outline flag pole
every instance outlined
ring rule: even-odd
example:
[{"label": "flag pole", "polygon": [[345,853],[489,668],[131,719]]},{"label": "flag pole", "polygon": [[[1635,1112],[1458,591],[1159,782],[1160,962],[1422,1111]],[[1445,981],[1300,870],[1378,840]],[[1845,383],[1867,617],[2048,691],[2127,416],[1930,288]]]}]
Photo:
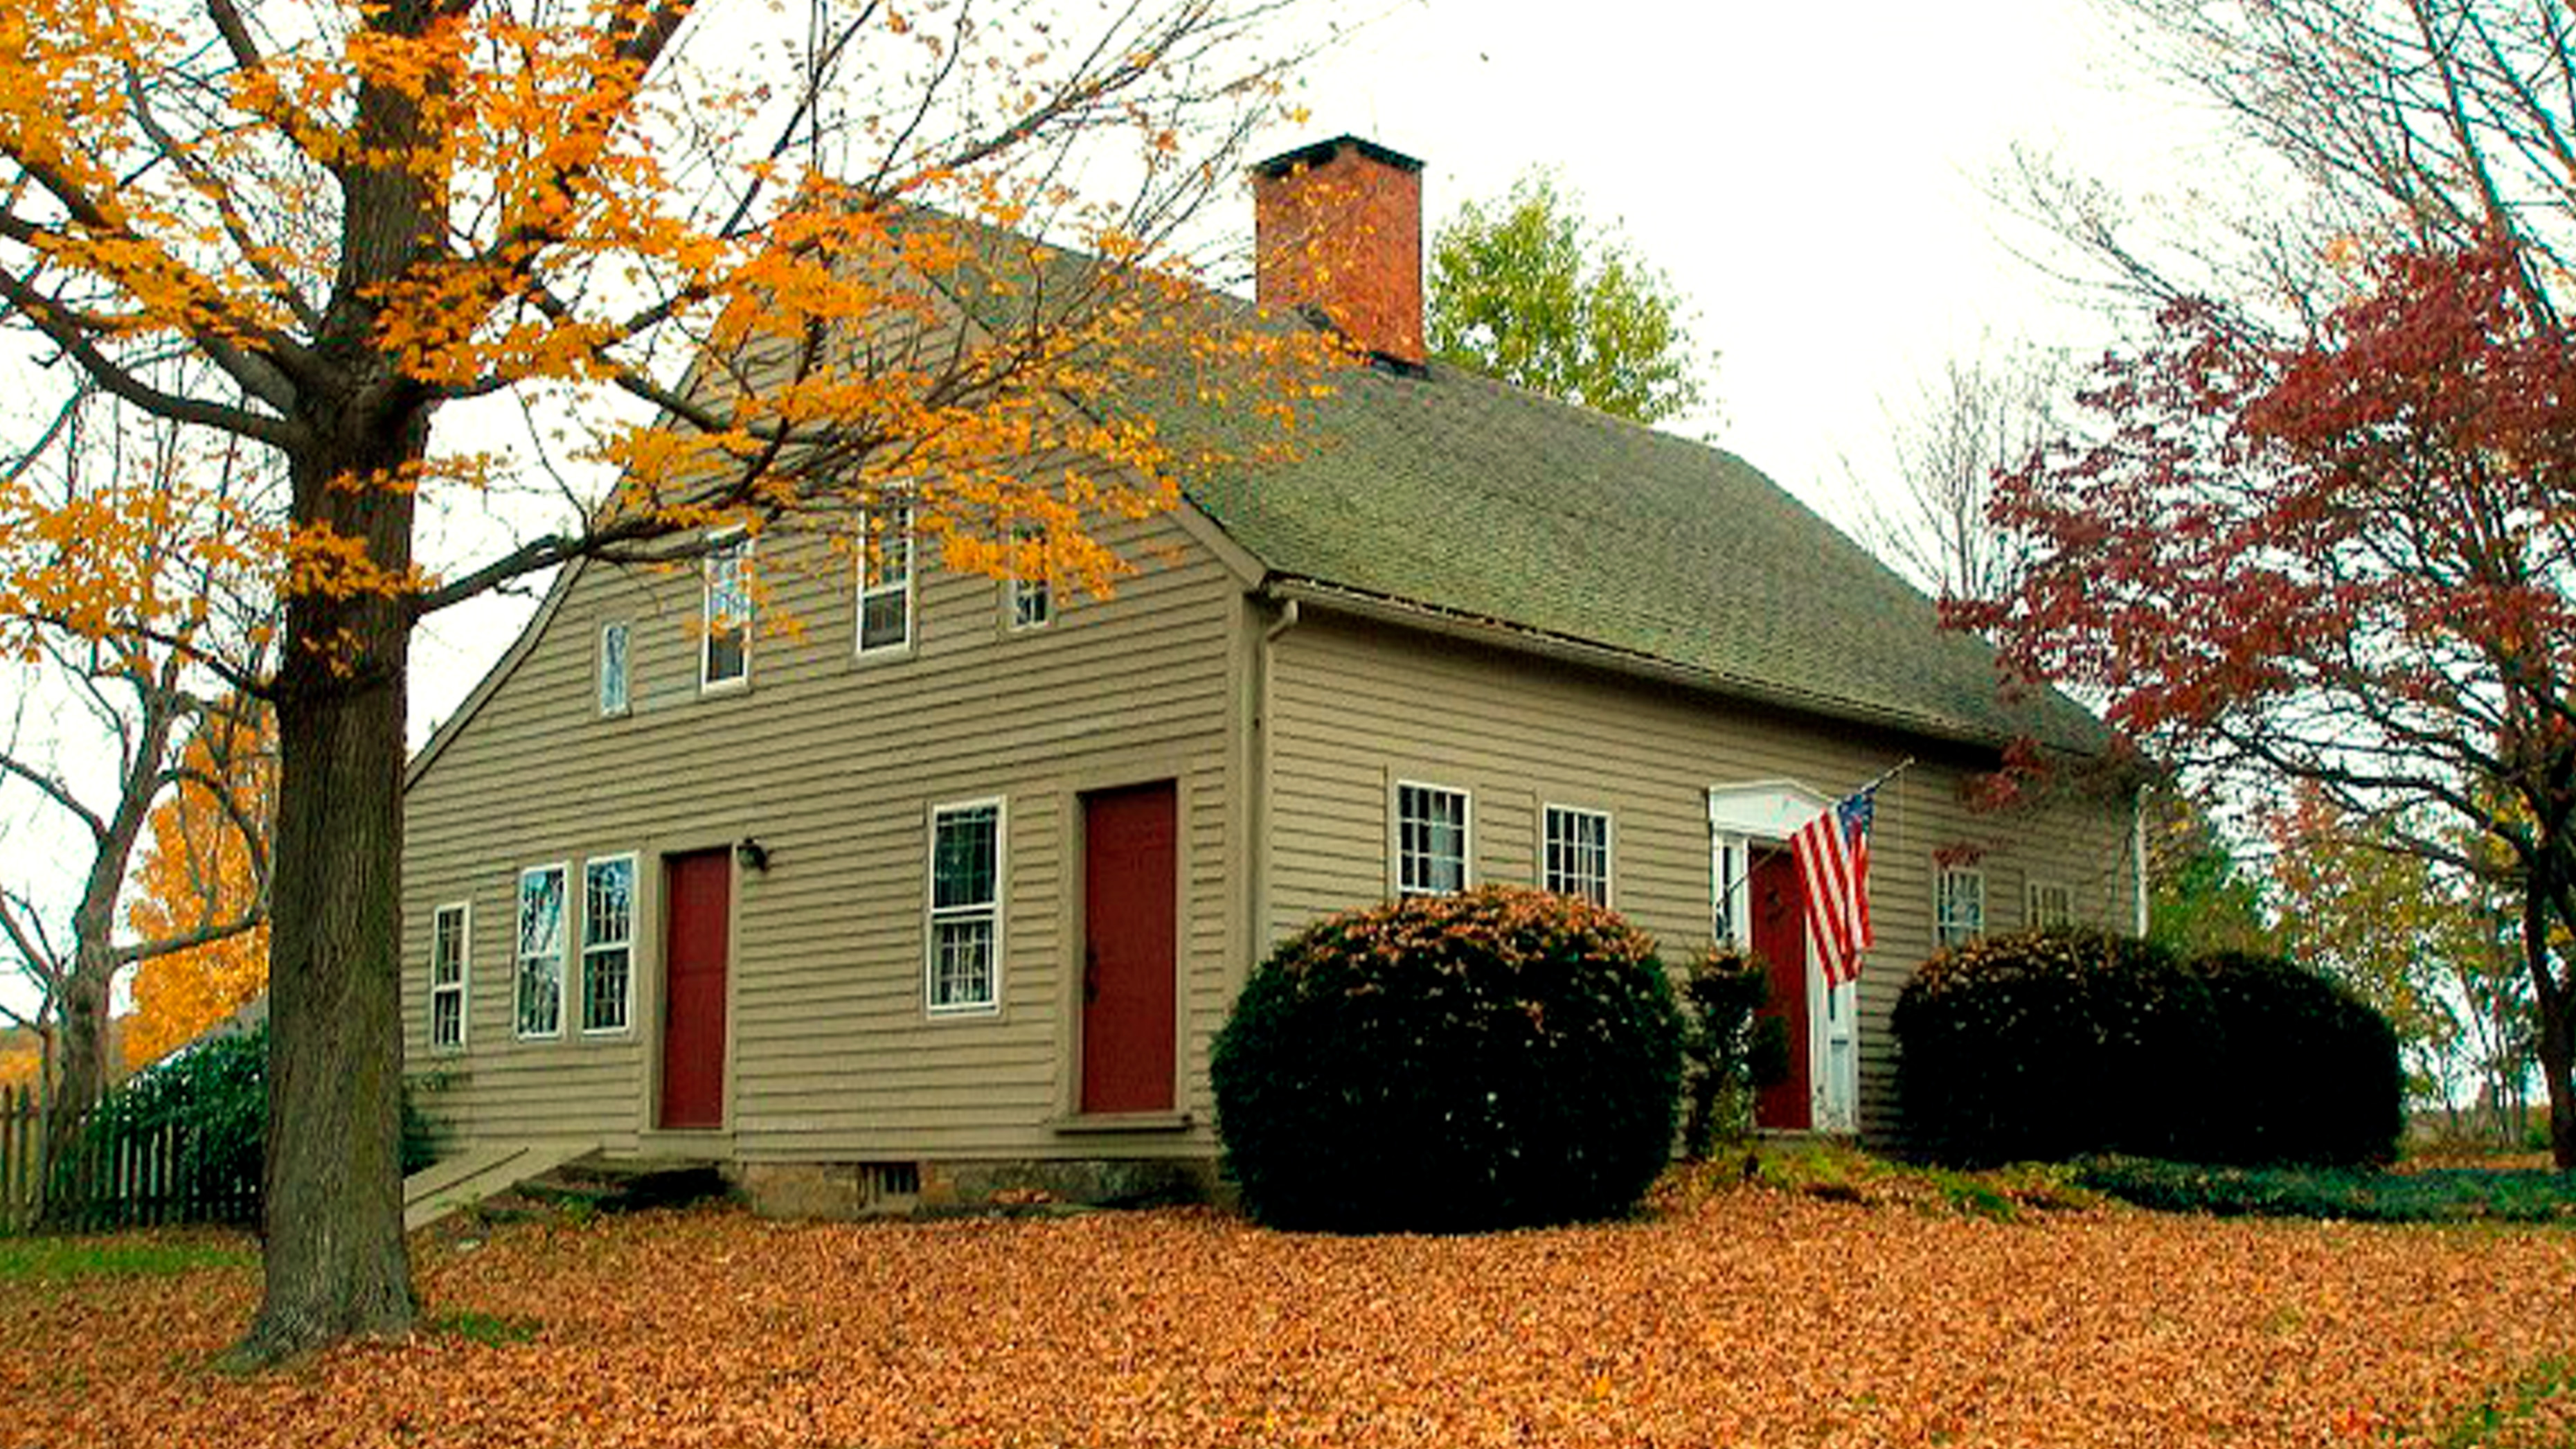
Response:
[{"label": "flag pole", "polygon": [[1873,792],[1916,764],[1918,758],[1909,755],[1875,777],[1858,789],[1852,792],[1853,795],[1864,795]]}]

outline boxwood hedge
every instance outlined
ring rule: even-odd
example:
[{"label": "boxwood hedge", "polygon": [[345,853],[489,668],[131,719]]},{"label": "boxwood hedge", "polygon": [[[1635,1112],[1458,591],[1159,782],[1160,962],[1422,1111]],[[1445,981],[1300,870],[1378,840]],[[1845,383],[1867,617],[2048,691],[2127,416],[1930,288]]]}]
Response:
[{"label": "boxwood hedge", "polygon": [[1895,1008],[1899,1097],[1909,1143],[1920,1154],[1959,1165],[2062,1159],[2097,1153],[2212,1163],[2355,1163],[2388,1158],[2402,1123],[2402,1086],[2394,1036],[2383,1019],[2342,986],[2276,958],[2226,954],[2189,960],[2135,938],[2086,929],[1992,937],[1937,955],[1906,985]]},{"label": "boxwood hedge", "polygon": [[1470,1230],[1597,1218],[1630,1208],[1668,1160],[1674,1133],[1682,1030],[1666,975],[1649,939],[1606,908],[1525,889],[1488,887],[1454,897],[1405,899],[1324,919],[1283,944],[1251,975],[1215,1045],[1211,1068],[1227,1165],[1254,1216],[1275,1226],[1345,1231]]}]

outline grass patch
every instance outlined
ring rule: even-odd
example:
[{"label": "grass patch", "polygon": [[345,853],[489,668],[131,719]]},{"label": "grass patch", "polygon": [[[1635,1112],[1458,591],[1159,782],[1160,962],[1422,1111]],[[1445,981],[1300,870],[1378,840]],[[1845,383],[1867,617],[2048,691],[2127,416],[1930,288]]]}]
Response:
[{"label": "grass patch", "polygon": [[256,1253],[240,1248],[199,1241],[134,1238],[73,1238],[27,1237],[0,1240],[0,1282],[58,1282],[78,1279],[168,1276],[205,1269],[248,1266],[257,1263]]},{"label": "grass patch", "polygon": [[2559,1356],[2539,1360],[2508,1384],[2462,1415],[2436,1442],[2440,1449],[2482,1449],[2518,1441],[2514,1431],[2530,1423],[2554,1400],[2576,1397],[2576,1357]]},{"label": "grass patch", "polygon": [[2447,1168],[2402,1172],[2317,1168],[2228,1168],[2114,1157],[2085,1160],[2072,1167],[2073,1181],[2109,1197],[2159,1211],[2225,1216],[2263,1216],[2395,1223],[2492,1222],[2527,1224],[2576,1223],[2576,1176],[2548,1171]]},{"label": "grass patch", "polygon": [[530,1342],[538,1337],[540,1326],[534,1319],[516,1318],[468,1310],[460,1310],[436,1315],[427,1320],[425,1326],[428,1332],[455,1336],[485,1347],[493,1347]]},{"label": "grass patch", "polygon": [[1676,1168],[1660,1198],[1687,1203],[1730,1185],[1747,1184],[1826,1200],[1876,1206],[1902,1206],[1933,1213],[2015,1222],[2028,1213],[2100,1207],[2103,1197],[2076,1182],[2070,1168],[2044,1164],[2022,1164],[1986,1171],[1959,1171],[1892,1161],[1841,1143],[1792,1141],[1722,1148],[1709,1163]]}]

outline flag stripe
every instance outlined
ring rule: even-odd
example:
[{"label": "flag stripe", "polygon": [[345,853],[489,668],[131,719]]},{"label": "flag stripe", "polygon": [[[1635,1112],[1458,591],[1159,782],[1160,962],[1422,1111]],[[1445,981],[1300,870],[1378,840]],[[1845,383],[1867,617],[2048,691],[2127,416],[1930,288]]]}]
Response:
[{"label": "flag stripe", "polygon": [[1862,954],[1875,942],[1868,902],[1868,860],[1867,833],[1874,812],[1870,791],[1864,791],[1826,809],[1792,835],[1790,845],[1801,879],[1808,937],[1828,984],[1837,986],[1858,978]]}]

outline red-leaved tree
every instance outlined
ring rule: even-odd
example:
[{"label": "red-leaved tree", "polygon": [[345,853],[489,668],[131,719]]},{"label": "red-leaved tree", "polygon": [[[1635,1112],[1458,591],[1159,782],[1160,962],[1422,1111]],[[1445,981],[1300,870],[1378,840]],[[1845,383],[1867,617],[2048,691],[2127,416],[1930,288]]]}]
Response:
[{"label": "red-leaved tree", "polygon": [[2390,255],[2306,342],[2274,345],[2218,304],[2184,301],[2165,310],[2150,346],[2106,361],[2083,403],[2100,425],[2090,436],[2049,445],[1999,482],[1992,517],[2030,545],[2030,569],[2009,593],[1953,607],[1952,621],[1995,638],[2010,669],[2096,693],[2117,725],[2181,765],[2277,789],[2296,781],[2425,859],[2502,884],[2520,899],[2522,956],[2533,987],[2558,1165],[2576,1165],[2576,729],[2576,353],[2523,252],[2495,246]]}]

